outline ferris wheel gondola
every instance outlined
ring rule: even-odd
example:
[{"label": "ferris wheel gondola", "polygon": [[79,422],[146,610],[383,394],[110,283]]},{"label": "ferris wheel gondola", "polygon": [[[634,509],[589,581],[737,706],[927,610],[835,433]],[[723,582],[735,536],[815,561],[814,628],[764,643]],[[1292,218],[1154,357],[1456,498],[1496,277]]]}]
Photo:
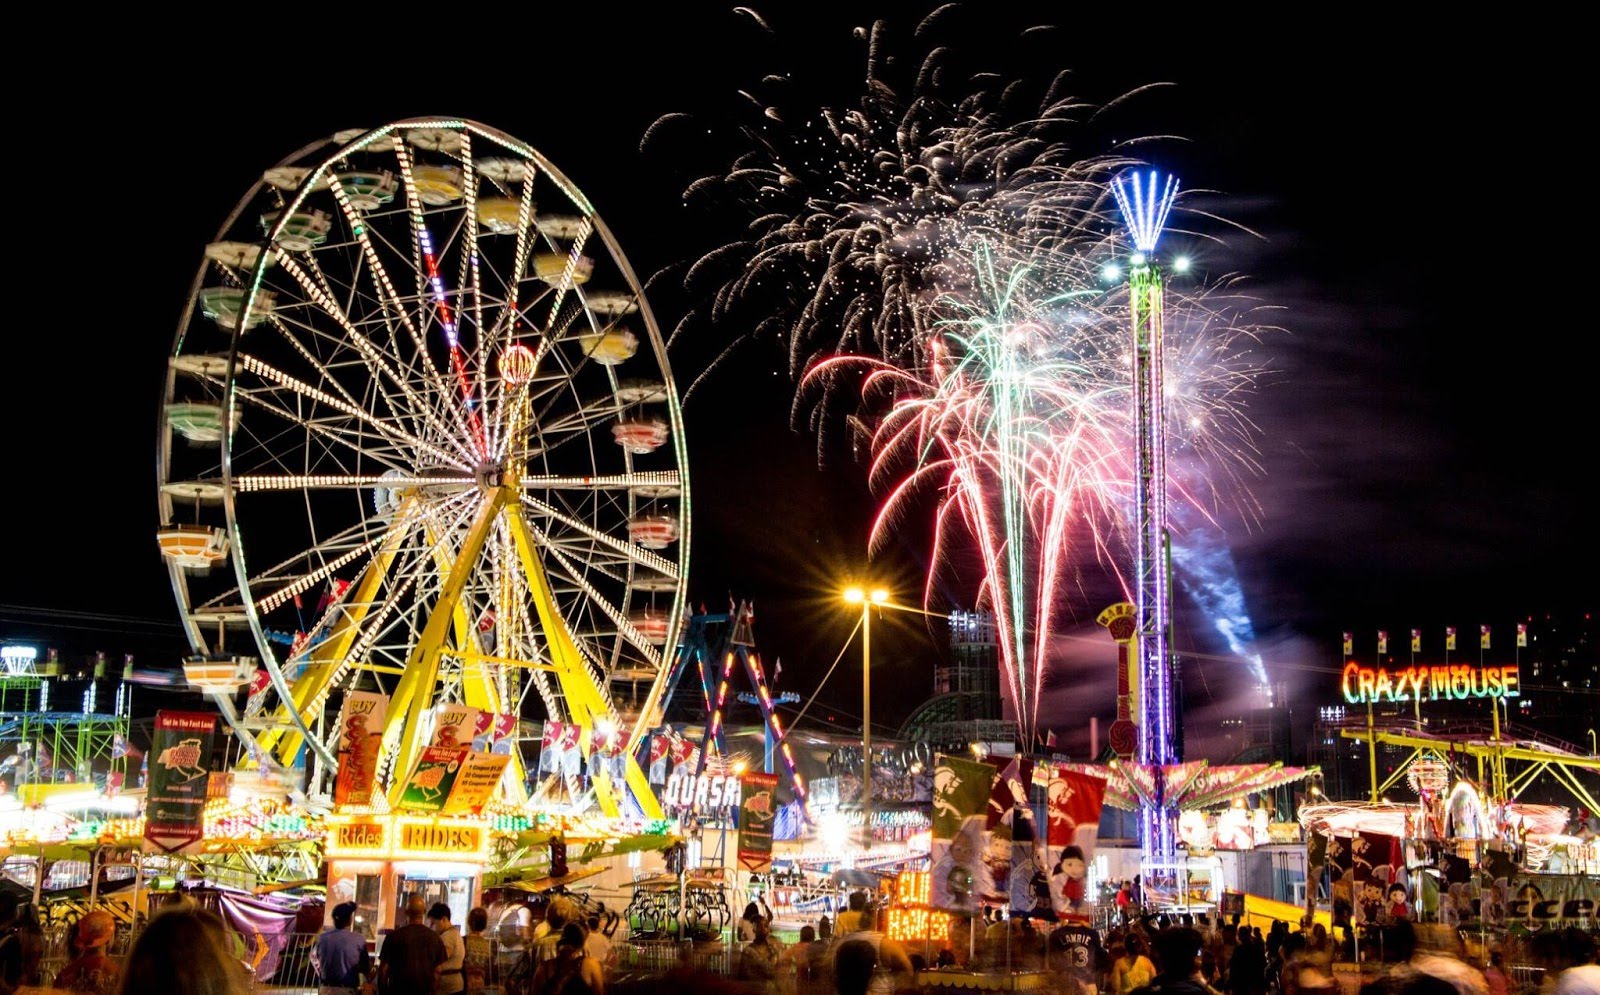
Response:
[{"label": "ferris wheel gondola", "polygon": [[[391,696],[382,753],[392,789],[420,747],[429,704],[458,701],[488,713],[580,723],[650,724],[666,677],[665,638],[682,624],[689,532],[687,459],[680,411],[662,337],[630,265],[586,197],[535,149],[476,122],[427,119],[344,133],[301,150],[262,175],[207,248],[169,362],[159,439],[160,535],[199,677],[246,749],[246,762],[283,773],[307,765],[306,792],[325,795],[338,746],[336,712],[346,693],[376,690]],[[647,783],[636,770],[598,796],[601,807],[656,811]],[[242,702],[237,658],[240,627],[248,627],[263,674]]]}]

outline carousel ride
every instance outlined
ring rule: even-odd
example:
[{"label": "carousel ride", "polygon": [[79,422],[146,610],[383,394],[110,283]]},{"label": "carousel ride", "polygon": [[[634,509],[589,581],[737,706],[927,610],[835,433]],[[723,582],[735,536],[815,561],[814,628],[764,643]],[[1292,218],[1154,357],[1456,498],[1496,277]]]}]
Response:
[{"label": "carousel ride", "polygon": [[[510,758],[494,793],[502,815],[544,798],[610,818],[659,819],[662,810],[627,745],[655,724],[668,669],[664,649],[682,619],[689,525],[687,463],[681,415],[663,340],[628,260],[586,196],[530,145],[473,121],[421,118],[341,133],[307,146],[267,171],[234,207],[205,251],[173,343],[158,434],[159,542],[193,654],[184,664],[191,685],[205,692],[240,747],[238,767],[276,781],[313,811],[333,808],[342,755],[372,773],[362,810],[402,809],[411,776],[445,730],[442,709],[469,710],[477,720],[459,742],[488,733]],[[609,753],[588,777],[538,779],[519,748],[543,719],[577,730],[580,754]],[[379,700],[369,748],[355,742],[340,714],[352,702]]]}]

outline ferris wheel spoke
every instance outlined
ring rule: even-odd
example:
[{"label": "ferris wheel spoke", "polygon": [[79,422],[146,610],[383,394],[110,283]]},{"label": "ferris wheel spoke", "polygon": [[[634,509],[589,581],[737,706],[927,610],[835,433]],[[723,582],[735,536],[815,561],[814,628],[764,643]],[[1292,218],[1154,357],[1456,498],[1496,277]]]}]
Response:
[{"label": "ferris wheel spoke", "polygon": [[[402,447],[377,446],[368,434],[349,428],[344,419],[309,419],[298,423],[285,420],[285,409],[262,400],[266,392],[251,392],[238,395],[251,409],[268,411],[279,419],[276,431],[266,434],[240,426],[234,437],[249,442],[236,442],[232,462],[237,466],[257,472],[270,467],[288,475],[297,472],[286,461],[284,456],[272,448],[275,442],[286,441],[288,450],[309,459],[312,445],[317,446],[317,454],[345,473],[347,459],[360,459],[394,468],[409,464],[412,455]],[[261,463],[255,464],[250,457],[261,455]]]},{"label": "ferris wheel spoke", "polygon": [[[427,292],[421,282],[420,258],[411,253],[403,252],[383,238],[381,232],[354,208],[334,174],[329,175],[329,185],[359,245],[373,283],[378,289],[379,312],[387,325],[390,314],[409,335],[413,346],[412,354],[420,364],[423,383],[441,383],[439,373],[433,362],[424,331],[427,326]],[[380,240],[400,261],[412,256],[412,268],[418,273],[419,281],[415,296],[403,297],[389,275],[377,246]],[[409,222],[413,227],[413,244],[421,219],[420,204],[416,200],[413,180],[403,138],[397,135],[394,139],[406,190]],[[408,304],[416,304],[418,314],[415,322]],[[464,436],[466,427],[464,420],[457,423]],[[457,415],[461,414],[459,407],[452,407]]]},{"label": "ferris wheel spoke", "polygon": [[679,482],[679,473],[675,471],[637,471],[630,473],[599,476],[551,475],[523,476],[518,483],[526,490],[569,489],[581,491],[594,490],[629,489],[639,487],[677,487]]},{"label": "ferris wheel spoke", "polygon": [[[398,428],[355,405],[349,404],[287,374],[252,356],[242,355],[240,359],[240,369],[289,391],[305,400],[321,404],[343,414],[349,418],[366,426],[382,437],[397,445],[408,447],[419,453],[426,453],[446,464],[466,471],[469,467],[456,456],[411,433]],[[302,421],[299,417],[287,409],[277,409],[289,421]],[[252,395],[256,401],[271,409],[275,406],[266,403],[261,395]]]},{"label": "ferris wheel spoke", "polygon": [[[362,368],[393,410],[406,410],[428,422],[443,438],[458,439],[456,433],[449,430],[437,416],[432,405],[417,393],[412,382],[391,364],[383,351],[355,326],[345,308],[341,306],[328,290],[313,281],[309,272],[291,257],[282,263],[285,272],[296,279],[306,296],[344,331],[344,340],[354,347],[361,360]],[[287,336],[313,366],[320,365],[293,336]],[[390,384],[404,397],[405,405],[396,404],[394,397],[383,388],[382,384]],[[354,401],[341,385],[341,391],[349,401]],[[462,445],[463,457],[471,456]]]},{"label": "ferris wheel spoke", "polygon": [[534,496],[524,494],[521,503],[539,517],[559,522],[571,531],[588,537],[601,545],[611,549],[637,564],[651,569],[674,579],[678,579],[678,567],[676,563],[643,548],[631,544],[606,533],[548,504]]}]

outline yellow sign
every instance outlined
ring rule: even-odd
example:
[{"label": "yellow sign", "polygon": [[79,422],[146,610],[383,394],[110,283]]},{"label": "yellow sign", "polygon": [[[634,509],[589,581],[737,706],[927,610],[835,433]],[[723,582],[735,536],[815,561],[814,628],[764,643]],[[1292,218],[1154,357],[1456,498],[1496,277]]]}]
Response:
[{"label": "yellow sign", "polygon": [[334,857],[388,856],[388,823],[377,821],[357,821],[334,825],[326,847],[327,856]]},{"label": "yellow sign", "polygon": [[338,859],[378,859],[483,862],[489,858],[489,827],[486,823],[457,819],[391,815],[331,822],[325,856]]},{"label": "yellow sign", "polygon": [[395,848],[395,858],[416,859],[420,855],[436,858],[450,856],[476,858],[485,847],[485,827],[474,825],[435,824],[431,823],[400,823],[400,835]]}]

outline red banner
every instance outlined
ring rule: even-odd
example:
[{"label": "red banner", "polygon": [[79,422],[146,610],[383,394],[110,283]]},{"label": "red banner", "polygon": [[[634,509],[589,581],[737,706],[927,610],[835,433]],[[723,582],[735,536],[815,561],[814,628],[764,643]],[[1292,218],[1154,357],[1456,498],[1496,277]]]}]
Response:
[{"label": "red banner", "polygon": [[1105,779],[1057,767],[1047,786],[1048,819],[1047,838],[1050,854],[1055,858],[1051,868],[1051,896],[1057,911],[1064,913],[1083,913],[1086,908],[1087,869],[1093,860],[1106,785]]},{"label": "red banner", "polygon": [[341,731],[334,799],[336,805],[365,805],[371,803],[377,780],[377,765],[389,699],[384,695],[372,692],[350,692],[345,696],[341,718]]}]

